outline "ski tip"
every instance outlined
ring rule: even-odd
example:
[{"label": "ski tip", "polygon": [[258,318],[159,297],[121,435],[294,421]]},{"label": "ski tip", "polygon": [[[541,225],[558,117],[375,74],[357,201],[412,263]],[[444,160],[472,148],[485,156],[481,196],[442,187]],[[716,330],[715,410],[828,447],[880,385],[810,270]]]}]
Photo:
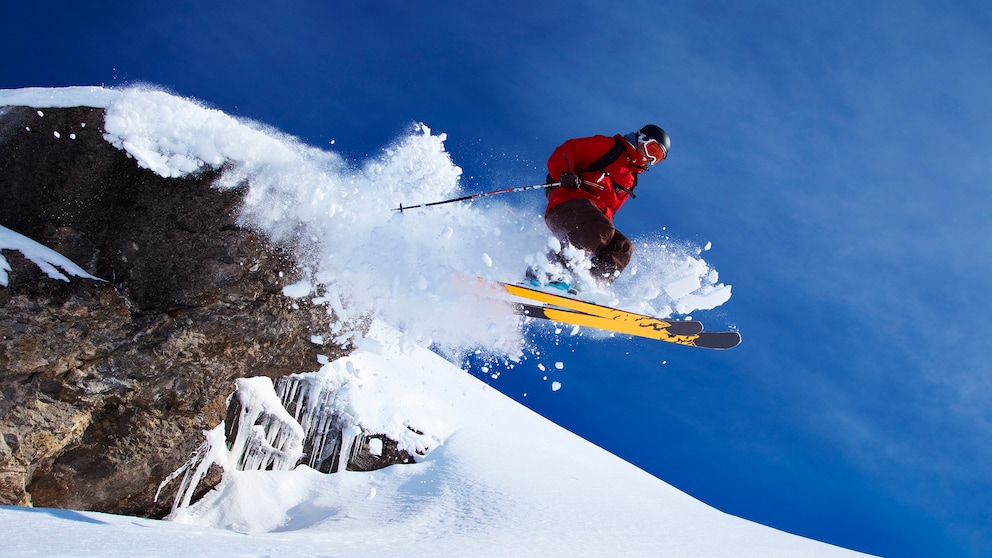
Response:
[{"label": "ski tip", "polygon": [[697,337],[692,340],[692,346],[720,350],[725,350],[733,348],[739,345],[743,339],[738,331],[708,332],[703,331],[699,333]]}]

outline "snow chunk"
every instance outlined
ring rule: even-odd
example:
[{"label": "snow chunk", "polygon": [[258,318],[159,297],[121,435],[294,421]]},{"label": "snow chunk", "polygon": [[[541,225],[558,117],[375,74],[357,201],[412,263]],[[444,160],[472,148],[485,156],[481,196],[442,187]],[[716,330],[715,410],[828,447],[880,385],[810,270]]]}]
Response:
[{"label": "snow chunk", "polygon": [[282,291],[285,296],[295,299],[299,299],[307,296],[312,292],[313,288],[312,284],[306,280],[299,281],[299,282],[283,287]]},{"label": "snow chunk", "polygon": [[676,314],[687,315],[696,310],[708,310],[721,305],[731,298],[731,286],[719,283],[719,273],[698,255],[712,247],[708,242],[704,248],[695,247],[690,244],[678,244],[667,239],[663,242],[649,241],[638,245],[640,258],[636,258],[628,269],[613,286],[619,291],[624,302],[621,306],[629,310],[663,318]]}]

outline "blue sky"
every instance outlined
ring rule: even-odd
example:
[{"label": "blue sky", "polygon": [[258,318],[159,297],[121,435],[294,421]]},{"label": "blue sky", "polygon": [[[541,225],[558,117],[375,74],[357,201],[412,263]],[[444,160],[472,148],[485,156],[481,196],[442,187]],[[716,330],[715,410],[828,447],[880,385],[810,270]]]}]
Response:
[{"label": "blue sky", "polygon": [[[992,389],[987,312],[992,303],[992,163],[992,69],[992,9],[985,2],[627,2],[620,7],[597,2],[412,3],[268,2],[102,2],[100,7],[43,0],[6,7],[0,40],[6,52],[0,87],[153,83],[271,126],[358,161],[380,150],[418,120],[449,136],[446,145],[470,192],[541,182],[549,152],[568,137],[630,131],[652,121],[673,136],[672,156],[643,179],[639,196],[616,217],[619,228],[634,239],[663,234],[714,245],[705,257],[735,289],[731,301],[715,311],[694,315],[713,329],[738,326],[746,341],[732,352],[712,353],[633,340],[569,342],[558,348],[570,363],[561,392],[550,392],[520,366],[492,384],[563,425],[719,509],[798,534],[872,553],[894,556],[979,556],[992,554],[992,472]],[[541,205],[529,192],[515,203]]]}]

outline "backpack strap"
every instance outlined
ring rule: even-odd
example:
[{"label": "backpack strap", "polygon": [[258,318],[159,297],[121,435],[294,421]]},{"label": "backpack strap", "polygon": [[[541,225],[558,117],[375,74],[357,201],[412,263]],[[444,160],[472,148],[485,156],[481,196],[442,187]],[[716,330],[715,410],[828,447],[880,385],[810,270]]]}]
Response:
[{"label": "backpack strap", "polygon": [[574,172],[578,174],[585,172],[602,172],[608,166],[618,159],[625,151],[625,140],[616,137],[614,144],[607,152],[584,169]]},{"label": "backpack strap", "polygon": [[622,191],[628,194],[632,199],[636,199],[636,195],[634,193],[634,188],[636,188],[638,177],[637,175],[634,175],[634,182],[630,188],[627,188],[621,185],[614,183],[614,189]]},{"label": "backpack strap", "polygon": [[[588,172],[592,171],[601,172],[605,172],[605,168],[615,161],[625,152],[626,148],[624,139],[617,138],[613,147],[601,157],[592,163],[585,169],[579,172]],[[629,189],[614,182],[614,189],[627,193],[632,199],[636,199],[634,192],[637,182],[637,175],[634,175],[634,183]]]},{"label": "backpack strap", "polygon": [[[605,168],[617,160],[626,150],[624,139],[616,138],[613,146],[599,158],[583,169],[572,172],[579,174],[586,172],[603,172]],[[633,188],[628,189],[621,186],[615,186],[627,192],[633,198],[635,197],[633,193]],[[548,184],[555,182],[549,174],[546,178]],[[553,188],[547,188],[546,195],[550,198],[550,193]],[[636,185],[636,176],[635,178],[635,187]]]}]

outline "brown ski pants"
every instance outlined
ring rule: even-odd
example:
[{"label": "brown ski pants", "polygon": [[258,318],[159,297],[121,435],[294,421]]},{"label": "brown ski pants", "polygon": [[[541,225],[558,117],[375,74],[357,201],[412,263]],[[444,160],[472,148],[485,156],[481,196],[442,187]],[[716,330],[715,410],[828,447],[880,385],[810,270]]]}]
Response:
[{"label": "brown ski pants", "polygon": [[616,276],[629,264],[633,251],[633,246],[630,240],[615,228],[612,222],[590,199],[573,199],[554,206],[545,214],[545,222],[553,234],[561,241],[570,243],[574,246],[583,250],[591,257],[591,274],[598,279],[602,277],[606,283],[612,283]]}]

